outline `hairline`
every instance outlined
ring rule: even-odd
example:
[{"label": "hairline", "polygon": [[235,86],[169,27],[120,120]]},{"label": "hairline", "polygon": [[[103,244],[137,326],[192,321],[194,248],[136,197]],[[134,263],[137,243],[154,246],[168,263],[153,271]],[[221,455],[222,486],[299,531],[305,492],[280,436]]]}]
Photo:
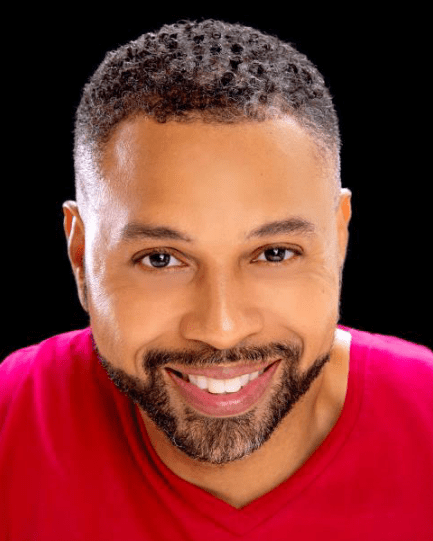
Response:
[{"label": "hairline", "polygon": [[[211,111],[192,111],[181,117],[172,117],[167,119],[166,124],[171,123],[187,124],[224,125],[260,124],[267,121],[275,119],[291,118],[302,129],[307,133],[313,143],[313,148],[317,153],[316,157],[321,160],[325,168],[330,167],[332,171],[334,192],[333,196],[334,208],[338,207],[339,194],[341,187],[340,150],[338,142],[327,137],[313,124],[302,121],[306,119],[302,115],[287,113],[274,107],[264,106],[264,116],[259,119],[240,114],[234,121],[228,121],[218,116]],[[90,187],[91,182],[87,179],[82,178],[85,174],[85,168],[93,177],[97,177],[96,182],[102,184],[104,176],[102,162],[106,151],[116,132],[122,125],[140,118],[156,120],[150,115],[141,110],[137,109],[113,125],[108,135],[103,138],[81,136],[75,141],[74,152],[74,162],[76,174],[76,195],[79,206],[87,208],[91,205],[90,196],[95,186]],[[91,161],[87,168],[80,167],[80,155],[81,161]]]}]

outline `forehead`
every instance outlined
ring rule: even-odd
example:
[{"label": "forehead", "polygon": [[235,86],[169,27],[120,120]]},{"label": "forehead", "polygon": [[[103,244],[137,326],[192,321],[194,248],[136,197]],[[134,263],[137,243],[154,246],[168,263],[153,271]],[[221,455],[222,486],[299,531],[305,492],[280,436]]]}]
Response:
[{"label": "forehead", "polygon": [[263,223],[297,214],[318,223],[319,229],[332,205],[332,172],[325,162],[312,138],[293,120],[289,118],[253,123],[212,125],[201,122],[184,123],[172,122],[161,124],[145,117],[125,122],[118,127],[106,148],[102,163],[103,178],[101,203],[104,207],[103,217],[109,221],[112,235],[129,222],[141,221],[180,228],[191,233],[210,234],[216,229],[231,235],[245,235],[247,231]]}]

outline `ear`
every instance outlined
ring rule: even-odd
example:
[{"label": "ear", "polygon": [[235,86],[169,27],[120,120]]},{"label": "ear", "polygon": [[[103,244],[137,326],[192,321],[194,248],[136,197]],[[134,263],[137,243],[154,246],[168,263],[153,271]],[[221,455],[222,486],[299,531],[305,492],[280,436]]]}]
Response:
[{"label": "ear", "polygon": [[80,302],[84,310],[88,313],[87,296],[87,292],[85,276],[84,258],[85,250],[85,232],[84,223],[79,212],[77,203],[74,201],[67,201],[62,205],[64,216],[64,229],[67,241],[67,246],[68,254],[77,286],[78,294]]},{"label": "ear", "polygon": [[343,267],[346,256],[349,237],[349,225],[352,213],[351,201],[352,193],[349,189],[343,188],[340,192],[339,204],[337,211],[337,222],[338,236],[340,260],[340,268]]}]

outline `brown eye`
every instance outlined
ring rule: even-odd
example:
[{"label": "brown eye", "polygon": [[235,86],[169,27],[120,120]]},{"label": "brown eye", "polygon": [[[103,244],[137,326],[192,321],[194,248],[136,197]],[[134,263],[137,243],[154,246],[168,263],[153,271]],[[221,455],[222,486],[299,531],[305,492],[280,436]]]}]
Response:
[{"label": "brown eye", "polygon": [[171,254],[167,252],[154,252],[149,254],[148,254],[141,258],[140,261],[144,266],[154,268],[156,269],[161,268],[166,268],[181,265],[180,261]]},{"label": "brown eye", "polygon": [[294,250],[283,247],[278,247],[274,247],[268,248],[261,253],[257,260],[270,262],[273,263],[277,263],[285,261],[293,258],[297,254]]}]

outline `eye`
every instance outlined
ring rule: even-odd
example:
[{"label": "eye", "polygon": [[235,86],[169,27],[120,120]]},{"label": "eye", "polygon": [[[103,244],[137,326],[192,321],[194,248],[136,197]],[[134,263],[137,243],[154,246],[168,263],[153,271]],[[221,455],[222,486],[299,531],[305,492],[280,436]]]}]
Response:
[{"label": "eye", "polygon": [[182,266],[182,263],[169,252],[167,251],[155,251],[140,257],[137,261],[144,266],[156,269],[161,268],[167,268],[171,267]]},{"label": "eye", "polygon": [[269,263],[280,263],[294,258],[300,254],[300,252],[294,249],[290,249],[285,247],[279,246],[275,246],[273,247],[269,247],[262,251],[260,255],[255,261],[265,261]]}]

